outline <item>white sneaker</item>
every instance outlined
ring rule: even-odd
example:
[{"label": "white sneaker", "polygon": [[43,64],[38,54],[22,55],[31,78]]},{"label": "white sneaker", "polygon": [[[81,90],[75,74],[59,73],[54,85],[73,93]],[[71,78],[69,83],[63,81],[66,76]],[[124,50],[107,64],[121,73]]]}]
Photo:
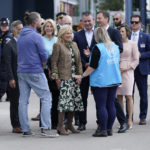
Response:
[{"label": "white sneaker", "polygon": [[47,137],[54,138],[59,137],[59,134],[55,133],[51,130],[47,129],[43,129],[42,127],[41,131],[41,135]]}]

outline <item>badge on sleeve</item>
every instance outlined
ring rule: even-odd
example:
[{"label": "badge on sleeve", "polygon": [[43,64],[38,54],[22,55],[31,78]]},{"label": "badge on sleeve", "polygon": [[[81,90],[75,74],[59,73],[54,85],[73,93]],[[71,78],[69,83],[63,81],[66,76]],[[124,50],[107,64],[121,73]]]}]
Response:
[{"label": "badge on sleeve", "polygon": [[140,46],[140,48],[145,48],[145,43],[141,43]]},{"label": "badge on sleeve", "polygon": [[6,38],[6,45],[11,39],[10,38]]}]

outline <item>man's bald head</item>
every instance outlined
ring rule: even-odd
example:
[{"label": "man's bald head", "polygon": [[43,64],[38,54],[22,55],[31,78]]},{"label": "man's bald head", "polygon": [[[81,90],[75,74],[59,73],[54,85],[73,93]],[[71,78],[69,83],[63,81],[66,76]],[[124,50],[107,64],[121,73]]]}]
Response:
[{"label": "man's bald head", "polygon": [[72,17],[68,15],[67,15],[63,17],[63,25],[68,25],[72,26]]}]

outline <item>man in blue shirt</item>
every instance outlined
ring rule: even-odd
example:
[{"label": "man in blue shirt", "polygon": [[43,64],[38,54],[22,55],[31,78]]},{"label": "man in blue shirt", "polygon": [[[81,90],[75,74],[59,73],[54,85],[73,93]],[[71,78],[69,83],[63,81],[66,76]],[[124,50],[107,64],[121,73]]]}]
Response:
[{"label": "man in blue shirt", "polygon": [[40,98],[42,107],[41,108],[41,135],[44,136],[52,137],[56,137],[59,135],[50,132],[51,126],[50,115],[51,101],[51,97],[48,85],[47,80],[44,73],[43,68],[45,66],[48,56],[43,43],[42,37],[36,30],[39,25],[40,27],[41,19],[40,14],[36,12],[26,12],[25,15],[24,19],[27,26],[26,26],[21,30],[17,45],[18,49],[18,77],[20,94],[19,103],[19,118],[21,126],[23,133],[24,136],[29,136],[34,134],[30,131],[30,129],[29,122],[27,112],[27,106],[28,106],[31,89],[35,90],[34,91],[39,97]]}]

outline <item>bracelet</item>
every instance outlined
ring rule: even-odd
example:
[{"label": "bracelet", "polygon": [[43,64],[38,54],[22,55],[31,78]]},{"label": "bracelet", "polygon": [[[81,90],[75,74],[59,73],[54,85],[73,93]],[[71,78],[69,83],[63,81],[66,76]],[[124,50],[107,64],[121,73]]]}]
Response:
[{"label": "bracelet", "polygon": [[86,77],[82,74],[81,78],[82,78]]}]

